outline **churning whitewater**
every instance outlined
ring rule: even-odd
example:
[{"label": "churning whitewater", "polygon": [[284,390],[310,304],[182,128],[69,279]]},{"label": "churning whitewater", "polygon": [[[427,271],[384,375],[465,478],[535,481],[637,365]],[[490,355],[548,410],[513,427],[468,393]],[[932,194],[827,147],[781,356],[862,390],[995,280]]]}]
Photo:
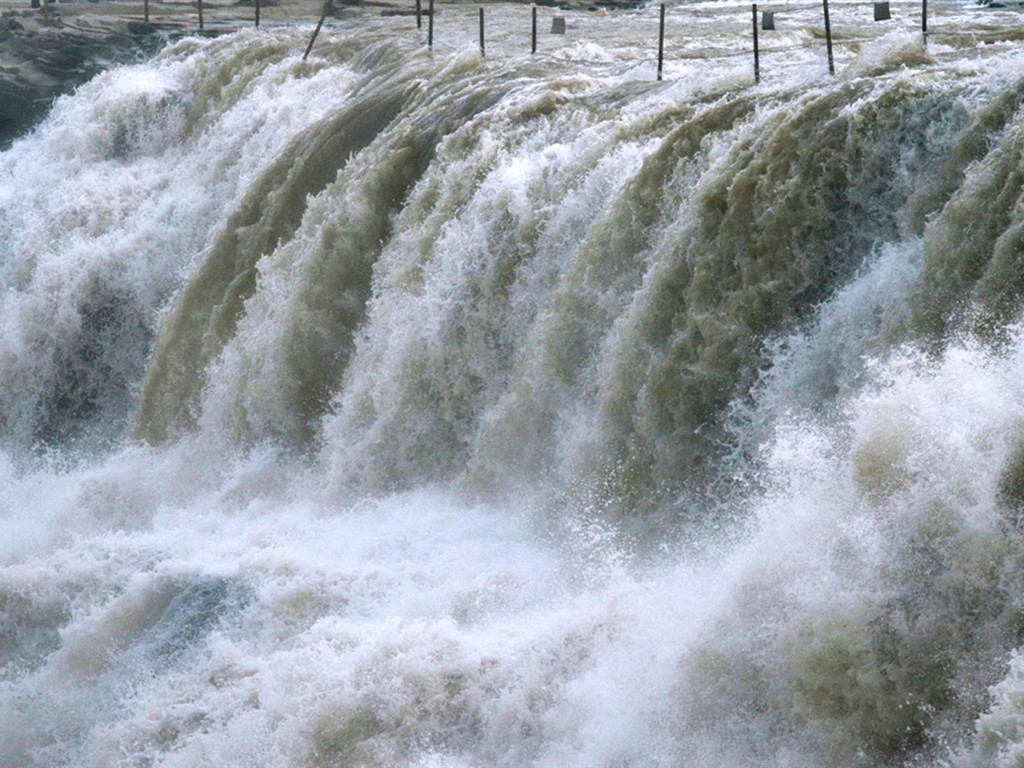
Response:
[{"label": "churning whitewater", "polygon": [[721,3],[672,8],[665,82],[654,81],[652,11],[570,15],[568,34],[529,56],[527,7],[490,8],[487,59],[475,48],[475,9],[445,8],[431,52],[405,18],[336,20],[304,62],[305,26],[177,41],[146,63],[112,68],[57,102],[45,120],[0,156],[0,767],[591,768],[736,768],[752,766],[1020,766],[1024,756],[1024,273],[1024,66],[1015,13],[942,6],[926,48],[908,13],[882,29],[857,4],[834,7],[838,77],[827,77],[816,8],[792,6],[764,42],[761,83],[754,86],[748,54],[749,10]]}]

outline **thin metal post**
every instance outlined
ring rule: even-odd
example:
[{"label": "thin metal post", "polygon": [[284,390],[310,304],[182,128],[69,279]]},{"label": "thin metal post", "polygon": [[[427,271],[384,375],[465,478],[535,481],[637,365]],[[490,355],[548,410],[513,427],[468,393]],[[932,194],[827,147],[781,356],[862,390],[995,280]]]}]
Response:
[{"label": "thin metal post", "polygon": [[434,0],[429,0],[428,5],[428,48],[432,48],[433,42],[434,18]]},{"label": "thin metal post", "polygon": [[923,41],[925,45],[927,44],[928,30],[927,22],[928,8],[927,0],[922,0],[922,31]]},{"label": "thin metal post", "polygon": [[149,6],[149,0],[144,0],[144,20],[147,25],[150,21]]},{"label": "thin metal post", "polygon": [[260,27],[261,4],[261,0],[255,0],[255,10],[254,23],[256,28]]},{"label": "thin metal post", "polygon": [[307,60],[309,54],[311,50],[323,24],[330,9],[330,0],[324,3],[322,14],[317,24],[303,56],[303,61]]},{"label": "thin metal post", "polygon": [[199,29],[203,30],[204,28],[203,0],[197,0]]},{"label": "thin metal post", "polygon": [[832,42],[830,22],[828,0],[823,0],[823,4],[824,22],[827,46],[829,73],[834,76],[835,72]]},{"label": "thin metal post", "polygon": [[537,9],[536,5],[532,5],[532,21],[531,44],[531,54],[536,54],[537,48]]},{"label": "thin metal post", "polygon": [[415,6],[416,12],[416,22],[418,30],[422,29],[422,5],[421,0],[416,0]]},{"label": "thin metal post", "polygon": [[481,56],[485,57],[485,32],[484,9],[481,5],[479,9],[479,43]]},{"label": "thin metal post", "polygon": [[755,83],[759,83],[760,79],[759,52],[758,23],[758,15],[757,4],[753,2],[752,7],[753,37],[754,61],[754,71]]},{"label": "thin metal post", "polygon": [[657,77],[658,82],[662,80],[664,51],[665,17],[666,11],[666,7],[665,3],[660,3],[660,10],[659,35],[658,54]]}]

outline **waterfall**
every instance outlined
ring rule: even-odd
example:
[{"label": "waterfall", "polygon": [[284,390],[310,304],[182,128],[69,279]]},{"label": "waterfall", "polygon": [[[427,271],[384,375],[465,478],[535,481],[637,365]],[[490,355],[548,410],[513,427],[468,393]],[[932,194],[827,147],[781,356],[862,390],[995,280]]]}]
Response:
[{"label": "waterfall", "polygon": [[927,49],[907,26],[880,34],[840,5],[839,77],[826,78],[807,8],[765,44],[760,85],[737,54],[730,6],[701,5],[693,29],[675,33],[663,84],[638,51],[649,34],[649,12],[572,16],[568,36],[530,57],[517,7],[494,8],[486,59],[478,55],[471,12],[452,7],[433,52],[390,18],[334,21],[303,62],[306,29],[289,27],[173,42],[147,62],[112,67],[56,102],[48,117],[0,155],[0,767],[198,766],[647,768],[677,766],[1015,766],[1024,756],[1024,328],[1021,324],[1024,81],[1010,32],[948,32],[986,12],[948,7]]}]

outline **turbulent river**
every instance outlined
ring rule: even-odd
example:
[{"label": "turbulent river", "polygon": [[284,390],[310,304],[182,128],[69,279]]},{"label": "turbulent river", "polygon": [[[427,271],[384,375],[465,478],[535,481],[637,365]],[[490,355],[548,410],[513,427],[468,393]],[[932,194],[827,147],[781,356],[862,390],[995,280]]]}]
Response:
[{"label": "turbulent river", "polygon": [[1024,760],[1024,51],[1019,12],[939,5],[922,44],[916,5],[893,4],[894,20],[873,24],[869,3],[832,6],[837,76],[829,77],[817,6],[776,6],[776,32],[762,32],[762,82],[753,84],[749,5],[671,6],[664,82],[655,81],[656,11],[569,14],[566,36],[549,36],[551,9],[542,9],[539,53],[529,55],[529,7],[488,7],[487,58],[479,56],[475,8],[444,8],[431,52],[409,18],[356,17],[330,23],[302,62],[312,24],[174,42],[147,63],[111,68],[56,103],[47,118],[0,157],[0,767],[599,768],[909,766],[1020,766]]}]

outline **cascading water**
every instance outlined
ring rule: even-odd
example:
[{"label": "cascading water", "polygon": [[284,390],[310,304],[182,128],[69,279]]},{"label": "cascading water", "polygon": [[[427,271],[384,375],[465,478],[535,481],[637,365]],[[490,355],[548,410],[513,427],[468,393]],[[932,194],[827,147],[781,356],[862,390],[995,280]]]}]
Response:
[{"label": "cascading water", "polygon": [[572,17],[568,38],[534,58],[523,52],[523,8],[493,8],[486,61],[476,52],[471,13],[446,8],[450,38],[430,52],[393,18],[337,22],[303,63],[304,28],[176,42],[148,63],[111,69],[57,103],[47,119],[0,156],[0,766],[196,766],[649,768],[675,766],[1017,766],[1024,757],[1024,368],[1022,240],[1024,57],[982,12],[945,8],[947,25],[975,23],[970,33],[935,35],[927,50],[909,30],[878,35],[852,6],[838,6],[840,77],[828,80],[813,40],[817,10],[797,8],[762,57],[764,81],[753,87],[734,8],[705,5],[674,9],[693,26],[675,34],[664,84],[636,53],[651,31],[649,12]]}]

